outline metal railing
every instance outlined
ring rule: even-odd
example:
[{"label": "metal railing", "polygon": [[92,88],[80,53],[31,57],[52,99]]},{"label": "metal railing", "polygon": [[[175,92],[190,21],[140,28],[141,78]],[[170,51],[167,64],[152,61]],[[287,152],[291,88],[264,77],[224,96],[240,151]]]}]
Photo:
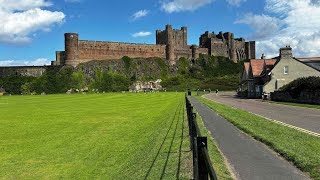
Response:
[{"label": "metal railing", "polygon": [[208,153],[207,146],[207,137],[205,137],[201,136],[201,134],[196,118],[196,113],[193,112],[193,107],[190,102],[186,95],[186,98],[185,96],[188,124],[189,128],[190,144],[190,149],[192,150],[193,156],[193,174],[194,180],[208,180],[208,176],[212,180],[217,180],[217,177],[213,167]]}]

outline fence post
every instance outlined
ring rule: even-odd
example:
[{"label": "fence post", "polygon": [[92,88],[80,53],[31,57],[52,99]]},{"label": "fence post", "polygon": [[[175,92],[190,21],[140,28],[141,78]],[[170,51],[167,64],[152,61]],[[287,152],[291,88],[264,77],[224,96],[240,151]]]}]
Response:
[{"label": "fence post", "polygon": [[203,148],[207,149],[207,137],[198,137],[196,138],[197,160],[197,166],[199,179],[204,180],[208,180],[208,170],[206,166],[206,162],[204,154],[202,151],[203,151]]},{"label": "fence post", "polygon": [[198,154],[197,141],[197,131],[195,123],[196,123],[196,113],[192,113],[191,116],[191,125],[192,129],[191,136],[192,137],[191,141],[193,157],[193,168],[194,176],[194,180],[199,180],[199,170],[198,165],[199,161],[198,156],[199,152]]}]

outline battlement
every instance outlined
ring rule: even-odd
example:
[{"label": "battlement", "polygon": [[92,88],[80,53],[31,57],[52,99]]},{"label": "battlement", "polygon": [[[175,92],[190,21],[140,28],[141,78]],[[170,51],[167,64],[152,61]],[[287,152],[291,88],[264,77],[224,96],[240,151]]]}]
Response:
[{"label": "battlement", "polygon": [[209,49],[209,53],[210,55],[227,57],[234,61],[235,62],[246,59],[255,57],[255,42],[250,42],[246,43],[244,38],[240,37],[241,38],[234,38],[234,34],[229,32],[224,33],[220,31],[217,35],[213,32],[211,33],[207,31],[199,37],[199,47],[203,48],[207,48]]},{"label": "battlement", "polygon": [[250,57],[250,58],[255,57],[255,42],[247,42],[242,38],[236,38],[235,40],[233,33],[227,32],[226,33],[220,32],[217,34],[207,31],[199,37],[199,46],[188,46],[187,41],[187,27],[184,26],[179,29],[173,29],[171,25],[166,25],[164,30],[156,30],[156,44],[147,44],[124,42],[97,41],[95,40],[79,40],[79,35],[76,33],[65,33],[65,51],[56,51],[56,61],[51,64],[56,65],[71,65],[75,66],[82,62],[86,62],[92,60],[109,60],[120,59],[124,56],[128,56],[134,58],[146,58],[155,57],[166,58],[170,64],[175,64],[176,60],[182,57],[190,59],[197,59],[200,53],[205,54],[228,57],[235,62]]}]

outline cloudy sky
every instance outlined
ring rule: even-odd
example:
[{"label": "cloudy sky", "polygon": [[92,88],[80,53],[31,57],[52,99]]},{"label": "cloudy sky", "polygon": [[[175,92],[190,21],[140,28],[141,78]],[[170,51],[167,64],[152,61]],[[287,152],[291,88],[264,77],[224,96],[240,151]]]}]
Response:
[{"label": "cloudy sky", "polygon": [[279,48],[290,44],[296,57],[311,57],[320,56],[320,0],[189,0],[129,0],[119,1],[85,0],[0,0],[0,66],[21,65],[41,65],[46,64],[55,59],[55,51],[64,49],[63,35],[66,31],[79,33],[80,39],[89,40],[99,40],[123,42],[150,43],[155,43],[155,29],[163,29],[167,23],[178,29],[182,26],[188,26],[188,44],[198,44],[200,34],[206,31],[223,32],[229,31],[234,33],[236,37],[243,37],[247,40],[257,40],[257,57],[264,53],[269,57],[277,56]]}]

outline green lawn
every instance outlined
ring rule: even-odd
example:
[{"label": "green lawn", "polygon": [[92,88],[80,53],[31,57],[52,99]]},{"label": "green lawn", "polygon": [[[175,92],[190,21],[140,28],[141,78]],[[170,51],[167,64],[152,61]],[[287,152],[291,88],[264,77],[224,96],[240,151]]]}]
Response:
[{"label": "green lawn", "polygon": [[190,149],[183,93],[176,93],[128,94],[57,95],[37,96],[22,96],[0,97],[0,179],[100,179],[191,179],[192,161]]},{"label": "green lawn", "polygon": [[308,108],[320,109],[320,105],[306,104],[298,103],[284,102],[280,102],[270,101],[271,103],[278,104],[293,106],[303,107]]},{"label": "green lawn", "polygon": [[299,168],[303,171],[309,173],[311,177],[315,179],[320,180],[320,138],[301,132],[297,130],[280,125],[273,122],[252,114],[243,110],[235,109],[228,106],[205,99],[201,97],[195,97],[200,101],[232,123],[240,129],[254,137],[256,139],[261,141],[273,149],[281,155],[288,160],[292,162]]}]

